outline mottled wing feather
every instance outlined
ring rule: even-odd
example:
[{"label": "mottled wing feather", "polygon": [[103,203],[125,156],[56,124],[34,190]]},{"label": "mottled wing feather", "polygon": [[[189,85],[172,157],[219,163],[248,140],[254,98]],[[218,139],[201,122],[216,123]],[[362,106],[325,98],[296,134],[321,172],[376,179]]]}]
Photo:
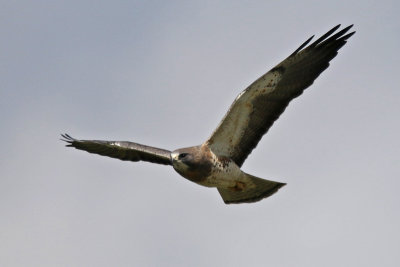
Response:
[{"label": "mottled wing feather", "polygon": [[317,77],[329,66],[329,62],[336,56],[339,49],[345,44],[347,39],[355,33],[353,32],[345,34],[353,25],[347,27],[332,36],[332,34],[341,25],[338,25],[329,31],[313,43],[306,47],[311,38],[304,43],[293,53],[287,58],[252,84],[238,96],[217,128],[206,142],[214,153],[220,156],[226,156],[231,158],[237,165],[241,166],[247,157],[256,146],[262,137],[279,117],[284,111],[291,100],[302,94],[303,91],[312,84]]},{"label": "mottled wing feather", "polygon": [[72,137],[64,133],[62,140],[68,143],[67,147],[72,147],[92,153],[110,157],[115,158],[126,161],[144,161],[161,164],[168,165],[172,165],[170,157],[170,151],[126,141],[112,141],[90,140],[79,140]]}]

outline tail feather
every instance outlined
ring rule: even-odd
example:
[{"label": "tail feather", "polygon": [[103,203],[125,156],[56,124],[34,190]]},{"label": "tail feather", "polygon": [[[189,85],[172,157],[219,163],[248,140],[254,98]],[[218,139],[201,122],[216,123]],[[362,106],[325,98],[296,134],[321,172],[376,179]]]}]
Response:
[{"label": "tail feather", "polygon": [[256,177],[247,174],[247,176],[255,186],[247,189],[244,186],[243,190],[239,190],[236,188],[217,188],[225,204],[253,203],[259,201],[272,195],[278,191],[282,187],[287,184],[263,179]]}]

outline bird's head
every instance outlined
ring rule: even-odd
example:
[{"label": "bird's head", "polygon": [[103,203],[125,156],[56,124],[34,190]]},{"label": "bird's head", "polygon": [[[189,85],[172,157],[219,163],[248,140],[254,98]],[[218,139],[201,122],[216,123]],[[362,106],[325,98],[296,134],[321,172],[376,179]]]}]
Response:
[{"label": "bird's head", "polygon": [[193,147],[183,148],[175,150],[171,154],[171,160],[173,167],[179,174],[188,179],[195,182],[199,182],[208,177],[211,171],[212,164],[209,160],[208,154],[202,146],[195,146]]},{"label": "bird's head", "polygon": [[172,152],[171,154],[171,158],[172,164],[175,170],[182,174],[182,172],[184,172],[194,165],[194,161],[195,161],[193,153],[193,148],[181,148],[183,149],[178,149]]}]

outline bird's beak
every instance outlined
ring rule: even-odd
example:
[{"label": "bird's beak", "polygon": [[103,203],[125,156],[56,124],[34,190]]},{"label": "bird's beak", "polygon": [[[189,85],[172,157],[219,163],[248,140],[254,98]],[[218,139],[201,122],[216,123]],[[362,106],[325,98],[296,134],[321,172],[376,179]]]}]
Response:
[{"label": "bird's beak", "polygon": [[171,163],[173,163],[173,162],[178,160],[179,153],[175,152],[172,152],[171,155]]}]

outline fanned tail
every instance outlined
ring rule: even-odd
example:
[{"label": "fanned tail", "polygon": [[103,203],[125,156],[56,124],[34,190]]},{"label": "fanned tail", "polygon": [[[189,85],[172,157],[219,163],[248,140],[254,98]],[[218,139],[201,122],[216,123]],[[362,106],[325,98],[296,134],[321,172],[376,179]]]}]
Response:
[{"label": "fanned tail", "polygon": [[246,186],[242,189],[239,187],[227,189],[225,188],[217,188],[225,204],[253,203],[259,201],[272,195],[278,191],[282,187],[287,184],[263,179],[247,174],[246,173],[247,178],[251,180],[251,182],[256,186],[246,189]]}]

